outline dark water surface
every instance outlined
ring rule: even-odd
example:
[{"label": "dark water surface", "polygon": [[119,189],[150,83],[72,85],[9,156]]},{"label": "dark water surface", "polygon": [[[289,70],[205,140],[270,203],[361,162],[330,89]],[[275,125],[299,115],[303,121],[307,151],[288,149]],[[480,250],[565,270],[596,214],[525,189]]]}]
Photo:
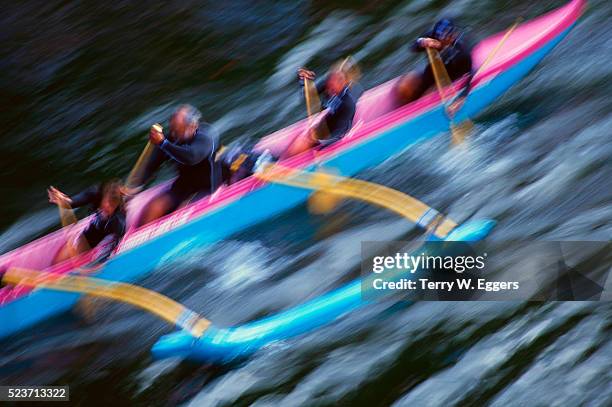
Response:
[{"label": "dark water surface", "polygon": [[[519,14],[529,18],[561,5],[564,1],[514,2],[462,1],[348,2],[264,2],[258,1],[154,3],[138,2],[15,2],[4,4],[0,17],[1,121],[4,133],[0,140],[0,252],[5,252],[58,226],[57,210],[46,203],[45,188],[51,183],[71,193],[99,179],[127,174],[142,148],[149,125],[166,119],[178,102],[194,103],[220,131],[224,142],[240,138],[254,140],[305,115],[295,80],[295,68],[304,64],[320,72],[350,52],[360,61],[366,89],[396,76],[423,61],[408,51],[409,42],[441,14],[457,15],[477,39],[509,27]],[[152,362],[149,346],[170,328],[154,318],[125,306],[98,303],[92,316],[63,316],[1,343],[0,384],[69,384],[75,405],[333,405],[608,405],[612,397],[612,307],[609,302],[525,303],[455,303],[377,304],[307,336],[270,346],[239,365],[220,368],[174,361]],[[447,213],[457,221],[491,216],[500,222],[491,240],[609,240],[612,233],[612,141],[611,4],[592,0],[585,16],[571,34],[526,78],[476,120],[477,129],[465,151],[448,151],[448,139],[442,138],[420,145],[359,177],[402,190]],[[360,240],[407,239],[416,235],[411,225],[389,213],[357,203],[345,203],[335,213],[322,217],[311,217],[303,207],[159,269],[142,284],[175,298],[221,325],[241,323],[296,304],[339,285],[359,272]],[[521,253],[507,252],[508,264],[520,263]]]}]

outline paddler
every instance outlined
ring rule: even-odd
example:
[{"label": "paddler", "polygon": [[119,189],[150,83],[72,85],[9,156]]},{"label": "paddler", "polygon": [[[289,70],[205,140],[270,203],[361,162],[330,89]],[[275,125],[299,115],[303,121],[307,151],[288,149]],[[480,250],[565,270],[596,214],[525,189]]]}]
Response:
[{"label": "paddler", "polygon": [[219,147],[217,134],[209,124],[200,122],[201,114],[196,108],[187,104],[179,106],[170,117],[169,130],[165,135],[160,125],[153,125],[149,134],[149,140],[155,147],[152,155],[145,168],[140,184],[144,184],[157,170],[164,161],[171,161],[176,165],[178,176],[169,188],[151,200],[143,210],[139,225],[143,225],[174,211],[187,201],[211,194],[220,184],[221,170],[219,162],[215,161],[215,154]]},{"label": "paddler", "polygon": [[[466,39],[463,31],[449,18],[443,18],[436,22],[432,29],[415,40],[411,47],[414,52],[423,52],[427,48],[432,48],[438,50],[451,80],[455,81],[465,75],[467,76],[464,87],[453,103],[449,110],[453,111],[462,105],[469,91],[473,74],[472,65],[471,46]],[[420,72],[412,72],[402,77],[397,86],[399,103],[404,104],[416,100],[435,85],[435,79],[429,62]]]},{"label": "paddler", "polygon": [[[316,89],[322,100],[322,106],[326,111],[307,131],[296,138],[282,155],[280,159],[287,158],[300,153],[318,145],[327,146],[341,139],[351,128],[356,109],[357,98],[352,89],[352,82],[347,71],[340,66],[331,70],[327,77],[316,83]],[[299,68],[297,73],[301,86],[304,87],[304,79],[315,80],[316,74],[306,68]]]},{"label": "paddler", "polygon": [[104,252],[98,260],[104,260],[109,256],[118,244],[125,233],[126,225],[126,218],[124,204],[124,193],[123,188],[118,180],[112,180],[99,185],[93,186],[71,197],[52,186],[48,189],[49,202],[65,207],[76,208],[89,205],[96,211],[93,218],[83,232],[72,241],[67,242],[65,246],[59,251],[54,259],[53,264],[58,263],[95,247],[107,237],[112,235],[112,239],[106,247]]}]

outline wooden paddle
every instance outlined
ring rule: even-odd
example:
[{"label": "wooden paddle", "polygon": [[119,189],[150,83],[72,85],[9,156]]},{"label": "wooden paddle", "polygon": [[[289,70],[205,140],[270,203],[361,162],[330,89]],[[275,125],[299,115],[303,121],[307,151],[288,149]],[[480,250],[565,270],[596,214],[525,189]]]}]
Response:
[{"label": "wooden paddle", "polygon": [[308,117],[311,118],[315,114],[321,111],[321,105],[320,98],[317,91],[314,81],[304,77],[304,92]]},{"label": "wooden paddle", "polygon": [[321,172],[307,172],[291,168],[280,166],[276,164],[268,167],[261,173],[256,174],[257,177],[268,182],[272,182],[284,185],[316,190],[328,195],[334,195],[340,198],[352,198],[373,204],[395,212],[421,227],[427,229],[436,222],[435,226],[431,232],[440,239],[444,239],[458,224],[454,221],[445,217],[437,211],[418,200],[401,192],[385,186],[361,180],[353,179]]},{"label": "wooden paddle", "polygon": [[[319,95],[314,81],[304,77],[304,89],[306,104],[308,118],[311,119],[313,115],[320,112],[322,107]],[[350,84],[358,80],[361,74],[358,66],[350,55],[343,60],[337,63],[332,67],[331,72],[342,71],[346,76],[346,78]],[[324,121],[318,125],[318,134],[313,134],[313,138],[324,139],[329,136],[329,130]]]},{"label": "wooden paddle", "polygon": [[[48,190],[49,198],[51,202],[55,202],[58,208],[62,226],[64,229],[64,233],[66,236],[66,245],[70,258],[75,258],[80,253],[70,240],[69,234],[71,229],[67,227],[77,223],[78,221],[70,204],[66,195],[51,185]],[[75,242],[80,246],[82,250],[89,250],[90,248],[86,240],[84,239]],[[54,199],[51,198],[55,195]]]},{"label": "wooden paddle", "polygon": [[[330,212],[336,208],[342,201],[342,197],[336,194],[331,194],[324,191],[316,191],[308,198],[308,208],[311,213],[316,214],[325,214]],[[349,83],[356,82],[361,75],[360,69],[351,56],[349,55],[340,62],[336,63],[331,70],[344,72]],[[309,119],[315,113],[321,110],[320,100],[316,88],[311,80],[305,80],[305,94],[307,110]],[[324,121],[318,127],[320,132],[319,137],[325,138],[330,134]],[[333,173],[336,171],[332,168],[319,168],[319,171],[324,171]],[[314,151],[315,157],[318,152]],[[309,86],[306,85],[309,81]]]},{"label": "wooden paddle", "polygon": [[[346,178],[339,175],[326,173],[321,170],[314,172],[305,172],[276,165],[256,176],[267,181],[316,190],[308,199],[308,208],[312,213],[325,214],[335,209],[344,198],[351,198],[361,200],[393,211],[426,229],[432,228],[431,233],[442,239],[458,225],[453,221],[444,217],[440,213],[414,198],[400,192],[384,186],[364,181]],[[320,101],[315,87],[311,80],[305,79],[305,93],[308,116],[320,110]],[[360,74],[358,67],[348,56],[337,69],[351,71],[351,80],[357,80]],[[436,225],[432,224],[435,220],[439,221]]]},{"label": "wooden paddle", "polygon": [[[472,121],[468,119],[458,124],[454,123],[454,117],[448,110],[447,102],[450,98],[446,95],[452,83],[443,62],[440,57],[439,53],[436,49],[426,48],[428,57],[434,76],[437,88],[445,108],[450,121],[452,140],[453,144],[461,144],[472,131],[474,126]],[[497,54],[507,40],[522,20],[522,17],[518,17],[514,23],[506,32],[492,51],[488,54],[483,63],[472,77],[477,77]]]},{"label": "wooden paddle", "polygon": [[[332,211],[341,201],[339,197],[324,193],[316,190],[309,198],[308,203],[308,207],[311,213],[322,214]],[[309,126],[312,126],[313,122],[312,116],[321,111],[321,102],[314,81],[306,78],[304,80],[304,91],[309,122]],[[319,126],[319,132],[325,132],[329,134],[327,127],[324,123]],[[318,139],[322,135],[313,130],[311,136],[314,140]]]},{"label": "wooden paddle", "polygon": [[3,281],[8,284],[62,291],[81,293],[122,302],[141,308],[182,329],[187,331],[196,338],[201,337],[212,322],[203,318],[198,314],[173,300],[154,291],[130,284],[114,282],[97,278],[72,275],[61,275],[20,268],[11,268],[4,274]]},{"label": "wooden paddle", "polygon": [[[154,150],[154,146],[149,140],[146,145],[130,173],[126,182],[126,186],[129,190],[138,186],[139,186],[142,181],[143,172],[147,165]],[[163,127],[157,123],[152,126],[156,131],[161,132],[163,131]]]},{"label": "wooden paddle", "polygon": [[435,80],[437,89],[443,104],[444,104],[446,113],[449,118],[452,138],[452,143],[455,145],[462,143],[473,128],[473,124],[469,119],[459,124],[454,123],[453,115],[449,112],[447,104],[449,97],[446,96],[452,83],[443,62],[440,57],[438,50],[427,47],[426,50]]},{"label": "wooden paddle", "polygon": [[476,78],[484,69],[496,55],[510,36],[517,26],[521,23],[523,19],[522,17],[518,17],[515,21],[512,26],[510,26],[504,35],[500,40],[496,46],[489,54],[485,59],[483,63],[479,68],[474,75]]}]

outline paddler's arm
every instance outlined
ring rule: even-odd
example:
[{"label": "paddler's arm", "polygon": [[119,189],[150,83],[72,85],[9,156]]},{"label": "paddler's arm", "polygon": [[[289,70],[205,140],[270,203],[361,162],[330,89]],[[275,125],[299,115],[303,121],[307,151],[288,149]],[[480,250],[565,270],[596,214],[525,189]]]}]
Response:
[{"label": "paddler's arm", "polygon": [[316,75],[314,71],[311,71],[306,68],[298,68],[298,78],[301,90],[303,96],[305,91],[304,86],[304,79],[308,79],[314,81],[315,87],[319,95],[325,94],[326,86],[327,76],[323,76],[322,78],[316,79]]},{"label": "paddler's arm", "polygon": [[441,44],[438,40],[434,38],[434,34],[433,31],[428,31],[430,32],[425,33],[421,36],[415,40],[411,46],[411,50],[414,52],[423,52],[427,48],[433,48],[437,49],[441,48]]},{"label": "paddler's arm", "polygon": [[213,141],[217,138],[211,127],[199,128],[199,134],[197,134],[191,144],[180,145],[173,143],[166,139],[163,140],[159,146],[159,148],[171,158],[180,163],[186,165],[194,165],[199,163],[212,155],[216,143]]},{"label": "paddler's arm", "polygon": [[64,203],[69,205],[70,207],[75,208],[90,204],[96,207],[100,199],[100,194],[99,185],[94,185],[71,197],[58,190],[52,186],[48,189],[49,202],[56,204]]},{"label": "paddler's arm", "polygon": [[71,197],[71,201],[70,204],[72,208],[76,208],[81,207],[86,205],[90,205],[97,206],[97,205],[101,199],[101,193],[99,185],[94,185],[90,187]]}]

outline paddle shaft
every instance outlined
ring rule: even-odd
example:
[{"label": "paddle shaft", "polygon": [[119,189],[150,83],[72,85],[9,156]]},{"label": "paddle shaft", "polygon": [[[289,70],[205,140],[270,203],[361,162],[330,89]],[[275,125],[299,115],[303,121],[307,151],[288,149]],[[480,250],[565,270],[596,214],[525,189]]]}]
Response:
[{"label": "paddle shaft", "polygon": [[321,101],[314,81],[306,78],[304,78],[304,94],[306,103],[307,113],[309,121],[308,125],[311,127],[310,132],[310,136],[313,141],[317,141],[320,137],[324,139],[329,135],[329,131],[324,120],[317,126],[313,128],[314,120],[314,116],[321,111]]},{"label": "paddle shaft", "polygon": [[314,81],[304,78],[304,94],[306,102],[307,114],[309,118],[314,114],[318,113],[321,109],[321,105],[320,100]]},{"label": "paddle shaft", "polygon": [[[63,228],[76,224],[78,221],[71,206],[66,202],[62,201],[58,201],[57,205],[59,211],[61,222]],[[69,237],[68,235],[66,246],[71,258],[77,257],[80,253],[79,247],[80,248],[85,251],[90,249],[89,245],[86,239],[79,237],[77,241],[73,243],[69,241]],[[74,247],[76,243],[77,247]]]},{"label": "paddle shaft", "polygon": [[149,140],[146,145],[130,173],[127,179],[126,184],[127,188],[133,188],[139,185],[142,181],[143,171],[145,166],[148,162],[154,150],[155,147]]},{"label": "paddle shaft", "polygon": [[474,75],[474,77],[477,77],[497,54],[512,33],[520,23],[522,21],[522,17],[518,17],[514,24],[509,28],[493,50],[488,54],[483,63],[479,68]]},{"label": "paddle shaft", "polygon": [[468,120],[460,125],[456,125],[453,120],[453,115],[448,110],[446,104],[448,100],[447,93],[451,89],[452,82],[441,58],[440,57],[438,50],[427,47],[426,50],[435,81],[437,89],[445,109],[446,113],[449,118],[452,138],[452,142],[456,145],[462,143],[471,130],[473,124]]}]

